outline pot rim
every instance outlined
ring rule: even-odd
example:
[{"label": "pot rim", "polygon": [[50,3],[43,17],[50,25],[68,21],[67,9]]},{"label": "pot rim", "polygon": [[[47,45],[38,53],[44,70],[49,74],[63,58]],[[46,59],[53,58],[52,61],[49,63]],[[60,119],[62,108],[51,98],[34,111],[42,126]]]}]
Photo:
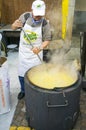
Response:
[{"label": "pot rim", "polygon": [[68,86],[62,87],[55,87],[52,89],[45,88],[41,87],[40,86],[35,84],[36,83],[31,82],[29,78],[27,76],[28,70],[26,73],[26,76],[28,80],[31,85],[35,86],[35,89],[37,86],[38,89],[51,91],[58,91],[65,90],[65,89],[73,87],[76,83],[77,84],[80,78],[80,73],[78,73],[77,80],[72,84]]}]

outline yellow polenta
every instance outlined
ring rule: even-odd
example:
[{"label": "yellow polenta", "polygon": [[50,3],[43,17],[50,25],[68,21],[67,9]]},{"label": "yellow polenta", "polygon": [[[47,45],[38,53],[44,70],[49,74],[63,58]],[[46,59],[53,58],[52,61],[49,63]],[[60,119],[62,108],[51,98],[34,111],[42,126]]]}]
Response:
[{"label": "yellow polenta", "polygon": [[66,70],[68,69],[62,66],[53,66],[53,67],[50,65],[49,64],[46,68],[45,65],[40,65],[38,66],[37,66],[28,71],[27,75],[29,79],[31,82],[32,83],[35,85],[36,85],[42,88],[52,89],[56,87],[58,88],[59,87],[67,87],[71,85],[76,82],[77,78],[77,74],[72,74],[74,73],[69,72],[69,70]]}]

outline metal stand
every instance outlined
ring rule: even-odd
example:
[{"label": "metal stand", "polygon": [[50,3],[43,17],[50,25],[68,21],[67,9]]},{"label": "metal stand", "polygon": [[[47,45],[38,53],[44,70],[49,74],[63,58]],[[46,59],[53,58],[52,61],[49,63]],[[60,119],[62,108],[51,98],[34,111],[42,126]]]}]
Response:
[{"label": "metal stand", "polygon": [[85,73],[86,67],[85,69],[86,63],[86,32],[81,32],[80,35],[80,52],[81,56],[80,54],[81,58],[80,56],[81,60],[81,74],[83,79],[82,84],[83,91],[84,89],[86,92],[86,82]]},{"label": "metal stand", "polygon": [[81,58],[81,72],[83,78],[85,76],[85,72],[86,58],[86,32],[81,32],[80,35],[80,44]]},{"label": "metal stand", "polygon": [[18,45],[16,44],[9,44],[11,45],[7,45],[7,49],[9,50],[13,50],[13,51],[17,50]]}]

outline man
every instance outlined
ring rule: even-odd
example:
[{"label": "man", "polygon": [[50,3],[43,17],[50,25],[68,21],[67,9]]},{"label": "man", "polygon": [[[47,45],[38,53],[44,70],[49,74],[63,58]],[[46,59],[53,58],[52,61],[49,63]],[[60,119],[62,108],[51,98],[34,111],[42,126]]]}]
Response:
[{"label": "man", "polygon": [[[18,99],[22,99],[25,95],[24,80],[24,76],[27,70],[28,70],[32,67],[41,64],[41,60],[43,59],[43,49],[47,47],[50,42],[51,38],[51,34],[49,22],[48,22],[44,19],[45,11],[46,7],[44,1],[40,0],[35,0],[32,4],[32,12],[27,12],[23,14],[18,18],[20,19],[15,20],[13,24],[12,25],[12,29],[14,30],[19,28],[23,28],[20,35],[19,52],[19,79],[21,87],[21,90],[19,94],[18,95]],[[29,37],[30,41],[28,40],[27,36]],[[30,45],[32,44],[32,46]],[[31,44],[30,43],[31,41]]]}]

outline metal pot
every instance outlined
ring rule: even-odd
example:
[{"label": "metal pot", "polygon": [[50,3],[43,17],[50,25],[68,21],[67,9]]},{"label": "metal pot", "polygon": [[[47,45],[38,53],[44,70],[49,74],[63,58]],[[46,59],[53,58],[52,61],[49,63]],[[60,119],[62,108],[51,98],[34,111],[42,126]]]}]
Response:
[{"label": "metal pot", "polygon": [[32,84],[28,78],[27,73],[30,71],[27,71],[25,75],[25,96],[26,110],[28,122],[29,126],[37,130],[69,130],[73,128],[79,115],[80,109],[80,99],[81,81],[81,77],[79,74],[77,81],[73,84],[66,88],[56,88],[51,90],[41,88],[36,86]]}]

